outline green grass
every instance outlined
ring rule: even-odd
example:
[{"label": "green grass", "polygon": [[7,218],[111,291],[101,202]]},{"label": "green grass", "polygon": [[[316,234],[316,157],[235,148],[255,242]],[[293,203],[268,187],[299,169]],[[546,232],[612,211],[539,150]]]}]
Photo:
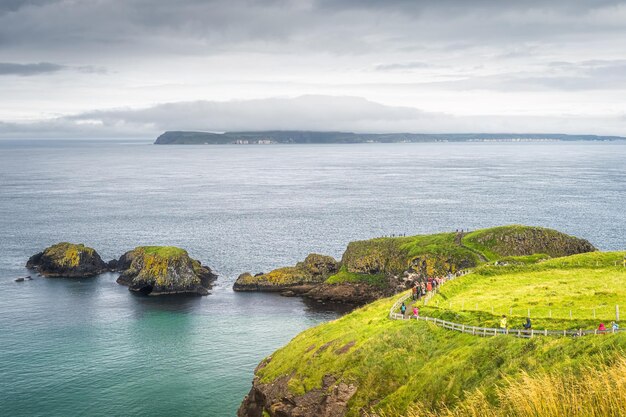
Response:
[{"label": "green grass", "polygon": [[588,242],[552,229],[519,225],[508,225],[474,231],[464,236],[462,240],[463,245],[480,253],[489,261],[494,261],[507,256],[520,256],[538,253],[544,253],[552,257],[564,256],[580,252],[580,248],[584,248],[588,251],[595,250]]},{"label": "green grass", "polygon": [[383,287],[386,285],[386,278],[384,274],[366,274],[352,273],[347,271],[345,267],[342,267],[338,273],[328,278],[325,282],[327,284],[359,283],[366,283],[374,286]]},{"label": "green grass", "polygon": [[[425,322],[388,320],[387,314],[397,296],[378,301],[339,319],[308,330],[295,337],[288,345],[273,354],[268,364],[257,372],[263,383],[269,383],[280,377],[291,376],[288,385],[293,394],[303,394],[321,386],[322,378],[330,373],[341,381],[357,385],[358,389],[348,404],[348,416],[360,416],[363,409],[386,410],[394,415],[404,412],[412,404],[419,401],[433,410],[444,405],[452,407],[464,398],[466,393],[480,388],[489,402],[497,402],[497,389],[521,377],[523,371],[533,375],[579,369],[583,366],[610,363],[620,357],[626,347],[626,334],[607,335],[602,337],[568,338],[537,338],[530,340],[505,337],[481,338],[446,330]],[[342,348],[354,344],[347,352],[342,352]]]},{"label": "green grass", "polygon": [[511,328],[521,328],[522,320],[530,313],[534,328],[556,330],[586,328],[596,328],[601,321],[608,325],[615,317],[615,306],[620,305],[626,313],[626,269],[622,263],[626,252],[594,252],[554,259],[534,264],[511,264],[507,266],[484,265],[478,268],[475,272],[445,284],[429,304],[421,310],[422,314],[462,323],[496,328],[502,314],[508,315]]},{"label": "green grass", "polygon": [[171,246],[144,246],[136,248],[147,254],[159,256],[164,258],[177,257],[187,255],[187,252],[183,249],[177,247]]},{"label": "green grass", "polygon": [[[416,405],[437,415],[438,410],[451,410],[472,404],[472,395],[479,395],[484,406],[497,411],[505,392],[510,388],[523,386],[528,381],[548,381],[561,375],[574,379],[587,371],[623,362],[626,357],[626,333],[579,337],[544,337],[529,339],[501,336],[484,338],[447,330],[428,322],[389,320],[388,313],[399,294],[368,305],[335,321],[323,324],[299,334],[286,346],[275,352],[265,367],[261,367],[257,373],[262,383],[270,383],[279,378],[289,378],[288,387],[293,394],[302,395],[321,386],[324,375],[334,375],[338,380],[359,387],[348,404],[348,416],[360,416],[365,411],[399,416],[414,409]],[[594,252],[547,260],[543,255],[509,258],[507,266],[481,265],[472,273],[445,284],[438,295],[419,311],[421,315],[434,316],[457,322],[497,328],[501,314],[514,313],[509,319],[510,326],[520,328],[529,307],[534,329],[548,328],[552,330],[594,328],[602,320],[608,324],[613,317],[615,304],[623,304],[626,312],[626,269],[623,264],[626,252]],[[350,279],[350,273],[343,270],[338,275]],[[574,313],[573,319],[568,318],[570,308]]]}]

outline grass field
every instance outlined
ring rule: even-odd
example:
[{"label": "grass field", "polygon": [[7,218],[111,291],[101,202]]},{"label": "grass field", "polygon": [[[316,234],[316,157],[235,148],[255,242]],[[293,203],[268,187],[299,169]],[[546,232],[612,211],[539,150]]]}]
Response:
[{"label": "grass field", "polygon": [[147,254],[159,256],[165,258],[175,257],[185,255],[188,253],[185,250],[177,247],[171,246],[144,246],[136,248]]},{"label": "grass field", "polygon": [[450,331],[425,322],[388,320],[389,309],[398,296],[375,302],[344,317],[308,330],[295,337],[288,345],[274,353],[270,362],[256,373],[262,382],[269,383],[280,377],[291,376],[288,385],[293,394],[302,394],[319,387],[324,375],[334,375],[341,381],[354,384],[359,387],[349,404],[348,416],[360,416],[363,409],[369,409],[375,414],[385,411],[388,416],[403,415],[418,405],[437,415],[464,405],[478,394],[484,399],[484,407],[499,407],[501,391],[528,376],[539,380],[547,375],[577,375],[588,367],[612,366],[622,360],[626,346],[626,334],[578,338],[537,338],[530,340],[507,337],[482,338]]},{"label": "grass field", "polygon": [[437,295],[421,310],[422,314],[462,323],[496,328],[502,314],[509,316],[510,328],[521,328],[523,320],[530,313],[534,328],[556,330],[586,328],[596,328],[601,321],[608,325],[616,316],[616,305],[621,305],[626,315],[626,268],[622,265],[626,252],[594,252],[553,259],[535,264],[518,264],[506,266],[485,265],[477,268],[475,272],[445,284]]}]

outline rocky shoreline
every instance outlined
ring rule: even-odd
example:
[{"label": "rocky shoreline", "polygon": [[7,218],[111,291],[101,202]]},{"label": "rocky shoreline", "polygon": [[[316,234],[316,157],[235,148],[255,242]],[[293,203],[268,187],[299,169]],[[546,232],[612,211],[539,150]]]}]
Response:
[{"label": "rocky shoreline", "polygon": [[233,290],[239,292],[277,292],[284,296],[302,296],[323,303],[341,303],[357,305],[361,305],[387,295],[388,292],[377,286],[364,283],[346,283],[326,284],[327,280],[340,271],[341,263],[332,257],[318,254],[309,254],[304,261],[298,263],[292,267],[284,267],[273,270],[268,273],[260,273],[253,275],[248,272],[241,274],[233,286]]}]

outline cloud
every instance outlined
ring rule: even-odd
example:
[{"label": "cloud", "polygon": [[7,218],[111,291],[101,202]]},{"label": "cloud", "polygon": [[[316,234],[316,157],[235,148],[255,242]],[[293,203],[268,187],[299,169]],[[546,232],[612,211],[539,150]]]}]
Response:
[{"label": "cloud", "polygon": [[[0,0],[0,59],[8,60],[0,76],[1,105],[0,120],[16,121],[69,113],[82,114],[99,102],[99,107],[150,106],[153,112],[166,105],[153,104],[191,102],[190,111],[194,114],[211,105],[223,110],[229,106],[209,103],[244,102],[249,99],[280,95],[294,97],[306,94],[356,96],[387,103],[400,103],[418,108],[434,118],[443,111],[489,115],[498,111],[521,114],[556,114],[584,108],[588,114],[625,112],[626,106],[618,95],[626,90],[626,65],[619,62],[626,47],[626,3],[622,0],[527,0],[523,1],[465,0],[418,1],[408,0],[104,0],[90,1],[58,0]],[[164,123],[151,119],[146,125],[161,128]],[[112,122],[115,113],[97,115]],[[140,117],[141,111],[129,111],[128,117]],[[277,103],[277,113],[290,114]],[[202,126],[200,117],[190,125]],[[463,102],[471,102],[467,109],[460,108]],[[225,124],[216,119],[211,124]]]},{"label": "cloud", "polygon": [[103,74],[107,72],[106,68],[88,65],[74,67],[46,62],[22,64],[20,63],[12,63],[0,62],[0,76],[4,75],[27,76],[35,76],[55,73],[66,70],[71,70],[83,73],[92,74]]},{"label": "cloud", "polygon": [[4,63],[0,62],[0,75],[9,75],[30,76],[54,73],[66,69],[66,66],[45,62],[27,64],[9,63]]},{"label": "cloud", "polygon": [[527,116],[484,116],[460,117],[443,113],[425,112],[411,107],[389,106],[356,97],[312,96],[303,96],[294,98],[278,98],[221,102],[205,101],[166,103],[142,109],[120,109],[95,111],[30,123],[0,123],[0,137],[12,138],[25,137],[89,137],[94,138],[135,137],[152,138],[166,130],[228,131],[281,130],[346,131],[379,133],[392,132],[431,133],[503,133],[511,132],[528,133],[620,134],[626,127],[626,119],[622,117],[581,117],[577,115],[565,115],[549,117]]},{"label": "cloud", "polygon": [[387,71],[404,70],[408,70],[430,68],[434,66],[431,63],[414,61],[412,62],[382,64],[376,65],[375,68],[378,71]]},{"label": "cloud", "polygon": [[623,18],[626,12],[624,2],[604,0],[594,1],[573,0],[498,2],[483,0],[468,2],[464,0],[428,2],[413,1],[293,0],[246,0],[233,2],[226,0],[153,0],[61,1],[10,0],[0,10],[6,10],[0,17],[0,44],[9,47],[18,45],[38,49],[43,47],[71,53],[163,53],[211,53],[234,49],[250,51],[301,51],[304,47],[311,51],[366,53],[379,48],[390,50],[411,46],[415,48],[464,42],[479,45],[508,45],[521,41],[551,42],[567,39],[569,35],[624,34]]},{"label": "cloud", "polygon": [[550,62],[544,67],[534,71],[516,72],[507,72],[485,76],[476,76],[454,81],[447,81],[436,83],[438,86],[456,90],[478,90],[511,91],[544,91],[551,90],[564,91],[613,90],[626,88],[626,60],[591,60],[578,62]]}]

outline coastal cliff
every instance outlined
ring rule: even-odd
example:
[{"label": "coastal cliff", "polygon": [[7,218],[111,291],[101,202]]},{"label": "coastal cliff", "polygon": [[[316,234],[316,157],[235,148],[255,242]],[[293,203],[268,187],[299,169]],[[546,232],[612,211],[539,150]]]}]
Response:
[{"label": "coastal cliff", "polygon": [[78,278],[91,277],[107,271],[108,267],[95,250],[82,244],[76,244],[65,242],[60,242],[45,249],[45,250],[34,255],[27,261],[26,267],[35,270],[45,277],[61,277]]},{"label": "coastal cliff", "polygon": [[540,254],[546,258],[596,251],[595,247],[585,240],[547,228],[512,225],[478,230],[470,233],[456,232],[400,237],[383,237],[349,243],[340,261],[320,274],[312,274],[307,270],[306,261],[293,267],[279,268],[267,274],[252,275],[248,273],[242,274],[234,285],[234,291],[290,291],[289,295],[299,295],[324,302],[339,302],[361,305],[406,289],[419,278],[453,274],[484,263],[513,256],[517,257]]},{"label": "coastal cliff", "polygon": [[212,283],[217,277],[208,267],[204,266],[198,261],[189,257],[188,253],[182,249],[170,246],[142,246],[125,253],[115,264],[116,269],[122,272],[117,280],[119,284],[128,286],[129,290],[147,295],[190,294],[207,295]]},{"label": "coastal cliff", "polygon": [[247,131],[218,133],[193,131],[166,131],[157,138],[154,144],[159,145],[218,145],[229,144],[246,145],[289,144],[344,144],[367,143],[409,143],[442,142],[511,141],[517,142],[522,141],[603,141],[624,140],[624,137],[610,136],[527,133],[528,134],[494,133],[427,134],[417,133],[363,133],[328,131],[314,131],[292,130],[274,131]]},{"label": "coastal cliff", "polygon": [[[392,320],[388,317],[398,294],[367,305],[339,319],[304,331],[264,360],[257,367],[251,389],[238,410],[238,417],[397,416],[455,417],[468,416],[503,417],[581,415],[620,415],[626,402],[623,374],[626,370],[626,332],[578,337],[549,336],[527,339],[506,335],[483,337],[443,328],[431,322],[412,320]],[[548,259],[543,256],[522,258],[524,262],[504,264],[484,263],[469,274],[446,283],[429,304],[420,306],[420,315],[443,318],[464,324],[497,327],[503,313],[509,316],[511,329],[521,328],[528,309],[532,311],[533,329],[594,329],[599,321],[610,322],[615,300],[626,296],[626,269],[621,266],[626,252],[594,252]],[[574,291],[583,287],[604,288],[610,282],[608,289],[593,293]],[[604,310],[589,308],[609,304]],[[462,305],[472,305],[467,311]]]}]

